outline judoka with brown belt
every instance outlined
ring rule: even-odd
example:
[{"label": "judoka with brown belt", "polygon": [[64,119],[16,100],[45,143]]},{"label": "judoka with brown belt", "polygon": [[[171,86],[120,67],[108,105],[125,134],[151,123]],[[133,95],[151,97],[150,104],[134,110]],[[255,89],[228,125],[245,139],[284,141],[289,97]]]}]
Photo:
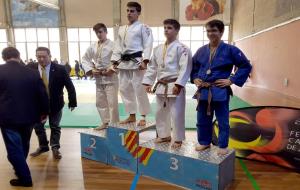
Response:
[{"label": "judoka with brown belt", "polygon": [[[146,86],[146,90],[148,93],[155,92],[156,94],[157,107],[156,116],[156,126],[158,137],[155,143],[170,142],[171,140],[171,124],[173,127],[173,141],[172,148],[179,148],[185,138],[185,87],[190,75],[192,67],[191,51],[176,39],[181,26],[175,19],[168,19],[164,21],[164,30],[167,41],[163,44],[159,45],[154,49],[153,54],[142,83]],[[156,78],[158,82],[154,85]],[[154,84],[153,92],[152,87]]]}]

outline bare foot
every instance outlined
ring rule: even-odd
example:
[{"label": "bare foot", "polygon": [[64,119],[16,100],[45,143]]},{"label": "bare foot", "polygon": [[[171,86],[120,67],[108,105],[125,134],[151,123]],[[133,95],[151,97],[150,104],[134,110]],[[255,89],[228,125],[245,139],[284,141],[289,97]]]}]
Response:
[{"label": "bare foot", "polygon": [[195,148],[196,151],[202,151],[206,149],[210,148],[210,145],[205,145],[197,144]]},{"label": "bare foot", "polygon": [[140,122],[137,123],[137,126],[146,126],[146,120],[142,119],[138,121]]},{"label": "bare foot", "polygon": [[182,144],[182,141],[175,141],[172,145],[171,147],[174,149],[180,148]]},{"label": "bare foot", "polygon": [[155,143],[160,143],[167,142],[171,142],[171,136],[164,138],[157,137],[155,140]]},{"label": "bare foot", "polygon": [[109,128],[108,127],[108,123],[102,123],[104,124],[97,126],[99,127],[94,128],[94,130],[101,130]]},{"label": "bare foot", "polygon": [[129,116],[126,120],[120,121],[120,124],[127,124],[131,123],[136,122],[136,118],[132,116]]},{"label": "bare foot", "polygon": [[218,148],[217,154],[221,156],[224,155],[226,155],[228,153],[228,149],[226,148]]}]

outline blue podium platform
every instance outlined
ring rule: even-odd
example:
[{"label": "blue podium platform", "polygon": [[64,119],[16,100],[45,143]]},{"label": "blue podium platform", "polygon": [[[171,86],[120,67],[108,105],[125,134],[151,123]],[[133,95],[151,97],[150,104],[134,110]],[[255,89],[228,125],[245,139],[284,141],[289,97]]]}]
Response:
[{"label": "blue podium platform", "polygon": [[114,166],[135,172],[137,172],[138,166],[137,158],[144,155],[140,152],[139,144],[139,134],[143,132],[151,129],[155,129],[155,123],[147,123],[147,125],[143,127],[142,126],[138,126],[134,123],[130,124],[124,125],[114,124],[110,124],[107,130],[107,144],[109,152],[108,157],[108,164]]},{"label": "blue podium platform", "polygon": [[192,142],[184,142],[181,148],[177,149],[171,149],[171,143],[162,143],[158,144],[154,143],[154,140],[151,141],[141,144],[141,148],[148,149],[152,152],[150,156],[143,160],[139,159],[138,171],[140,174],[161,180],[187,188],[192,189],[204,189],[221,190],[231,183],[234,178],[234,168],[235,152],[231,149],[228,154],[224,156],[217,155],[217,147],[213,146],[209,149],[199,152],[195,151],[195,147],[196,143]]},{"label": "blue podium platform", "polygon": [[185,141],[179,149],[175,149],[171,148],[171,143],[154,143],[154,139],[141,144],[140,134],[145,131],[155,128],[155,124],[149,123],[144,127],[136,126],[135,124],[125,125],[118,125],[111,124],[108,129],[97,131],[90,129],[80,132],[81,140],[81,156],[85,158],[100,162],[124,169],[146,176],[160,180],[190,189],[215,190],[225,189],[227,185],[231,183],[234,178],[234,174],[235,152],[231,149],[227,155],[221,156],[217,155],[217,147],[213,146],[209,149],[199,152],[195,151],[196,143]]},{"label": "blue podium platform", "polygon": [[81,132],[80,131],[81,145],[81,156],[88,159],[100,162],[107,164],[108,162],[108,156],[109,152],[107,148],[107,141],[106,136],[107,130],[104,130],[96,131],[92,129],[88,129]]}]

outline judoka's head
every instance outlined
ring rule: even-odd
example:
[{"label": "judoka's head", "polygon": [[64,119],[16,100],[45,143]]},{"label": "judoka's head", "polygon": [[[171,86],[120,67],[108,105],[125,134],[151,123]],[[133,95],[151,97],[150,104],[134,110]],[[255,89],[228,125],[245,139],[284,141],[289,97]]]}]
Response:
[{"label": "judoka's head", "polygon": [[221,40],[224,30],[224,23],[222,21],[218,20],[212,20],[207,23],[206,23],[205,27],[206,25],[207,36],[211,43],[212,42],[217,42]]},{"label": "judoka's head", "polygon": [[131,24],[136,21],[137,21],[139,16],[140,16],[141,10],[141,5],[139,3],[135,2],[128,2],[127,5],[127,18],[130,24]]},{"label": "judoka's head", "polygon": [[39,64],[43,67],[44,67],[51,63],[51,54],[49,49],[45,47],[38,47],[36,50],[36,56],[38,63]]},{"label": "judoka's head", "polygon": [[3,48],[2,54],[2,58],[5,62],[10,61],[15,61],[20,62],[20,54],[18,50],[16,48],[12,47],[8,47],[4,49]]},{"label": "judoka's head", "polygon": [[101,23],[97,23],[97,24],[93,26],[93,29],[97,37],[100,41],[103,41],[107,39],[107,28],[105,24]]},{"label": "judoka's head", "polygon": [[164,25],[164,32],[165,36],[167,39],[168,40],[175,40],[178,34],[180,29],[180,25],[178,21],[174,19],[166,19],[166,21],[165,19],[163,23]]}]

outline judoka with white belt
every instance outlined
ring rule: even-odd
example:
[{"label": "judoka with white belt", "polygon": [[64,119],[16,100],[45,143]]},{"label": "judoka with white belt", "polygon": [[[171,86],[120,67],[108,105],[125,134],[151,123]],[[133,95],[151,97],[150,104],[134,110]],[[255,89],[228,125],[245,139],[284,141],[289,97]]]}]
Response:
[{"label": "judoka with white belt", "polygon": [[87,75],[93,75],[96,80],[96,106],[103,124],[101,124],[94,129],[99,130],[107,127],[109,122],[114,123],[119,122],[118,101],[118,77],[116,73],[109,69],[112,65],[110,60],[112,55],[114,44],[111,40],[107,39],[107,27],[102,23],[98,23],[92,28],[98,37],[99,41],[92,44],[87,50],[82,59],[82,64],[85,70]]}]

